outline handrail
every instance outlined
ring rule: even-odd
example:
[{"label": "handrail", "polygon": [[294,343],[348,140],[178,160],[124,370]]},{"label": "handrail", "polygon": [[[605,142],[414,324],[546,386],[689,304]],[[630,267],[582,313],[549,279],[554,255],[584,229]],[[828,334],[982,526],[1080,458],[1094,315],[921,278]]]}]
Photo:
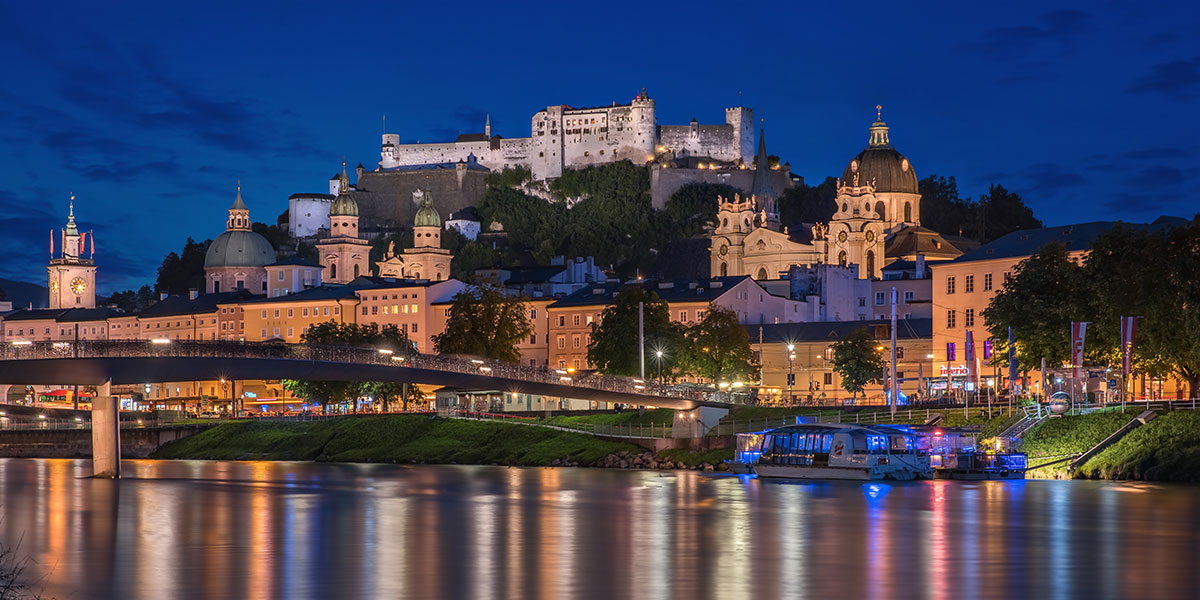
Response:
[{"label": "handrail", "polygon": [[0,360],[66,359],[71,358],[139,358],[153,357],[260,358],[385,365],[487,376],[616,392],[638,396],[682,399],[734,405],[737,395],[727,391],[709,390],[687,384],[665,384],[616,375],[584,374],[542,367],[517,365],[491,360],[469,359],[385,349],[297,344],[218,341],[150,340],[82,340],[77,342],[36,342],[0,345]]}]

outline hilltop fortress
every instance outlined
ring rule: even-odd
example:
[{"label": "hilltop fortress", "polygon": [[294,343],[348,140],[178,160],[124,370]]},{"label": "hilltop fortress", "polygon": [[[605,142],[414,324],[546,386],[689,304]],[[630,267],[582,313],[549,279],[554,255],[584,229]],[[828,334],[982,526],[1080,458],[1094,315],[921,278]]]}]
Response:
[{"label": "hilltop fortress", "polygon": [[561,177],[564,170],[628,160],[640,165],[667,153],[675,158],[702,157],[725,162],[749,165],[754,155],[753,110],[743,107],[725,108],[725,125],[700,125],[694,118],[689,125],[657,125],[655,101],[643,90],[628,104],[583,108],[575,108],[564,105],[550,106],[533,114],[529,138],[506,138],[492,134],[489,117],[483,133],[460,134],[454,142],[401,144],[398,134],[383,134],[378,172],[394,171],[418,165],[443,165],[447,163],[476,163],[494,171],[517,167],[528,168],[536,181]]}]

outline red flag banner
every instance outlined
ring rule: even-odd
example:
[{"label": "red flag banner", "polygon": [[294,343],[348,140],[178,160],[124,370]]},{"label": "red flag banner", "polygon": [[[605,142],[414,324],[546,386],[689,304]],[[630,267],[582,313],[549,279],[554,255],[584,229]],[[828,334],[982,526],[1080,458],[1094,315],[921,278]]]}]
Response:
[{"label": "red flag banner", "polygon": [[1127,377],[1132,371],[1132,360],[1134,340],[1136,332],[1137,322],[1137,317],[1131,316],[1120,316],[1122,360],[1123,375]]},{"label": "red flag banner", "polygon": [[1072,377],[1078,380],[1081,376],[1086,329],[1088,322],[1072,322],[1071,327],[1071,337],[1072,341],[1071,352]]},{"label": "red flag banner", "polygon": [[95,253],[94,244],[94,232],[90,232],[89,239],[89,258],[94,258],[94,251]]},{"label": "red flag banner", "polygon": [[54,231],[53,228],[50,232],[50,255],[53,259],[54,251]]}]

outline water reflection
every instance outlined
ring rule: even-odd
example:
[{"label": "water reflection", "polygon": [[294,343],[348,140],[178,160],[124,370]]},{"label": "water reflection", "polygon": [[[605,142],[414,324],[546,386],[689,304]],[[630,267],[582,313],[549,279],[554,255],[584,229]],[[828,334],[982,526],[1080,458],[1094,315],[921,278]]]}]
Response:
[{"label": "water reflection", "polygon": [[47,596],[66,598],[787,598],[832,596],[848,598],[1087,597],[1195,597],[1200,575],[1200,487],[1098,482],[768,483],[746,478],[674,473],[487,467],[410,467],[292,463],[130,461],[120,482],[86,479],[87,460],[0,460],[0,540],[31,555]]}]

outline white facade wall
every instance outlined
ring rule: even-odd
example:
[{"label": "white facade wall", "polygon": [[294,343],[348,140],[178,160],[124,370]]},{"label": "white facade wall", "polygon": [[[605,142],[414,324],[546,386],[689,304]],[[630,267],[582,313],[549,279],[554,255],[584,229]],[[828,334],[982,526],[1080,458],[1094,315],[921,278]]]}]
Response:
[{"label": "white facade wall", "polygon": [[[309,237],[317,235],[319,229],[329,229],[329,212],[332,199],[321,195],[293,195],[289,200],[289,234],[293,237]],[[336,184],[331,181],[331,186]]]}]

